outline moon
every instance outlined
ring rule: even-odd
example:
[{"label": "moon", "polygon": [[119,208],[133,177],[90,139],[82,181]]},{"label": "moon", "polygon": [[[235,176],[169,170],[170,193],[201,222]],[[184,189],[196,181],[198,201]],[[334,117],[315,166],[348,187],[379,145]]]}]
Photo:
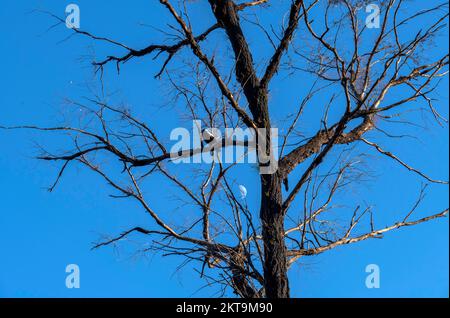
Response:
[{"label": "moon", "polygon": [[247,195],[247,190],[245,186],[241,185],[239,185],[239,190],[241,195],[241,199],[245,199]]}]

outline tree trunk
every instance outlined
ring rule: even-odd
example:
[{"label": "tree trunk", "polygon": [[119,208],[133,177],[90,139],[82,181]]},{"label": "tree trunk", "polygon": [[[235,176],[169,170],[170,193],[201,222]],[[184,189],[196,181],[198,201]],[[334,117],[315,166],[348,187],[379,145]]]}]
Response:
[{"label": "tree trunk", "polygon": [[[282,211],[282,204],[281,181],[277,172],[271,175],[261,175],[262,191],[260,214],[264,247],[264,284],[266,296],[270,298],[289,298],[289,290],[287,274],[286,249],[284,242],[284,217]],[[219,24],[226,32],[234,52],[236,61],[235,70],[237,79],[241,85],[248,102],[254,120],[258,128],[265,128],[268,134],[267,141],[270,146],[270,131],[271,126],[268,105],[268,94],[267,87],[262,87],[254,69],[253,58],[243,32],[240,25],[239,16],[234,1],[228,0],[208,0]],[[270,147],[266,149],[270,151]]]},{"label": "tree trunk", "polygon": [[261,185],[262,194],[260,216],[262,223],[262,233],[264,245],[264,281],[266,298],[289,298],[289,286],[287,272],[286,250],[284,238],[284,217],[282,211],[282,204],[281,181],[277,173],[270,175],[261,175],[262,187]]}]

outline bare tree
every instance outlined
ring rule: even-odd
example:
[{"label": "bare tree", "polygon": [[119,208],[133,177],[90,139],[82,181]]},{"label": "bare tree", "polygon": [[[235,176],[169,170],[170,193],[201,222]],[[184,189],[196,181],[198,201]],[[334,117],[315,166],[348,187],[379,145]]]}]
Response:
[{"label": "bare tree", "polygon": [[[171,16],[168,40],[163,44],[151,44],[143,48],[133,48],[114,40],[75,28],[72,32],[115,47],[116,53],[92,63],[100,77],[112,63],[118,72],[124,64],[148,56],[163,60],[156,79],[165,81],[171,88],[173,104],[186,106],[180,112],[188,119],[200,120],[206,127],[230,128],[279,128],[282,133],[278,156],[278,171],[260,175],[260,196],[259,219],[239,196],[230,174],[236,165],[215,160],[207,165],[174,165],[173,157],[192,157],[212,149],[201,147],[174,154],[169,145],[150,125],[136,118],[129,109],[111,104],[102,94],[71,103],[84,109],[91,118],[85,126],[40,127],[36,126],[12,127],[64,133],[73,140],[73,148],[61,153],[45,152],[39,159],[61,163],[53,190],[69,165],[78,163],[95,172],[115,190],[113,197],[136,200],[154,221],[153,228],[134,227],[119,235],[98,243],[95,248],[113,244],[133,234],[145,236],[152,245],[143,251],[183,256],[187,261],[198,261],[200,274],[210,284],[220,284],[225,288],[230,287],[237,296],[247,297],[289,298],[288,270],[298,259],[319,254],[338,246],[381,237],[385,232],[446,216],[448,209],[430,213],[420,219],[412,217],[424,197],[425,185],[417,200],[402,218],[385,227],[376,228],[372,206],[359,203],[335,204],[346,188],[363,181],[369,174],[365,162],[375,160],[366,154],[371,150],[394,161],[430,184],[446,184],[413,167],[376,141],[378,137],[404,139],[381,128],[385,122],[401,125],[421,124],[406,115],[417,109],[429,112],[439,125],[447,125],[447,121],[434,106],[434,91],[447,71],[449,55],[432,47],[434,42],[447,33],[448,5],[444,3],[424,10],[416,10],[414,5],[404,0],[380,0],[379,28],[367,28],[365,10],[369,2],[360,0],[314,1],[293,0],[289,1],[262,0],[246,2],[229,0],[208,0],[215,23],[197,34],[188,13],[191,7],[199,5],[199,1],[158,0],[153,5],[163,6]],[[198,211],[196,219],[168,221],[167,211],[155,211],[146,195],[155,175],[162,176],[179,189],[174,192],[185,205],[194,205]],[[270,90],[275,78],[300,75],[310,80],[297,84],[310,89],[296,104],[287,106],[272,104]],[[245,32],[247,28],[258,28],[261,37],[252,41],[268,44],[273,50],[272,56],[256,63]],[[278,17],[280,26],[269,25],[263,18],[276,6],[285,6],[289,5],[287,15]],[[304,112],[313,107],[317,122],[308,125],[315,131],[305,134],[306,128],[301,126]],[[274,119],[274,109],[290,112],[283,120]],[[216,33],[226,35],[227,43],[214,43]],[[119,168],[110,158],[120,161]],[[170,69],[171,63],[178,63],[176,68]],[[269,132],[265,137],[272,142]]]}]

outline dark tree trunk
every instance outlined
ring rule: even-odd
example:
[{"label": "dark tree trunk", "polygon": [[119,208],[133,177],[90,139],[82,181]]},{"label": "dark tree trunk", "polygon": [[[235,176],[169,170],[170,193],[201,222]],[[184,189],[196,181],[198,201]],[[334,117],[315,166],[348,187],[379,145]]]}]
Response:
[{"label": "dark tree trunk", "polygon": [[[261,175],[262,191],[260,214],[264,247],[264,283],[265,293],[268,298],[289,298],[289,290],[287,274],[286,248],[284,242],[284,219],[282,208],[281,180],[277,172],[271,175]],[[261,85],[254,69],[253,58],[242,30],[234,1],[228,0],[209,0],[210,4],[218,22],[225,31],[229,39],[235,55],[236,63],[235,70],[237,79],[242,86],[245,95],[249,104],[249,109],[258,128],[266,128],[268,145],[270,145],[270,130],[271,126],[268,105],[268,96],[267,87]],[[270,151],[270,146],[266,149]]]},{"label": "dark tree trunk", "polygon": [[284,239],[284,217],[282,211],[282,204],[281,181],[277,173],[270,175],[261,175],[261,185],[262,194],[260,216],[262,223],[262,233],[264,245],[264,276],[266,297],[271,298],[289,298],[289,286],[287,274],[287,270],[286,249]]}]

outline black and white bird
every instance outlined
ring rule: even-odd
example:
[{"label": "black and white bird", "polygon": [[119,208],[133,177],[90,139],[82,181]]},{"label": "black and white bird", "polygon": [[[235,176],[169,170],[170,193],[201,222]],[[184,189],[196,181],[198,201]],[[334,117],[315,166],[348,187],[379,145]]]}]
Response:
[{"label": "black and white bird", "polygon": [[214,140],[216,137],[210,129],[204,128],[201,133],[202,144],[203,148],[207,145],[214,141]]}]

